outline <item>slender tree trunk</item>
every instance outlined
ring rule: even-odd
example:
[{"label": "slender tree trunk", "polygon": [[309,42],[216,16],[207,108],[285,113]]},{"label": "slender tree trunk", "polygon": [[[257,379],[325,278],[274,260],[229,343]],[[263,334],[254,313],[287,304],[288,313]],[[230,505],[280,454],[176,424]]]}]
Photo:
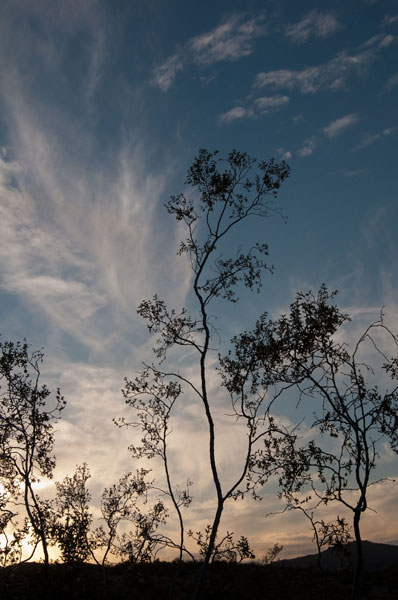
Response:
[{"label": "slender tree trunk", "polygon": [[354,515],[354,521],[353,521],[356,544],[357,556],[355,563],[353,580],[352,589],[352,600],[360,600],[360,593],[359,586],[361,578],[363,566],[363,553],[362,542],[359,525],[361,514],[361,510],[355,510]]},{"label": "slender tree trunk", "polygon": [[101,573],[102,589],[102,596],[105,600],[107,594],[106,591],[106,586],[107,582],[106,571],[105,563],[102,563],[100,566]]},{"label": "slender tree trunk", "polygon": [[174,596],[174,590],[180,574],[184,544],[184,523],[181,509],[176,498],[172,487],[168,464],[166,437],[166,430],[165,428],[163,439],[163,460],[165,471],[168,490],[171,499],[178,516],[180,532],[179,557],[172,583],[169,592],[169,600],[172,600]]},{"label": "slender tree trunk", "polygon": [[224,501],[220,500],[217,508],[207,549],[203,563],[201,567],[195,590],[193,597],[193,600],[199,600],[202,591],[203,585],[207,575],[208,568],[212,553],[214,549],[217,533],[220,522],[223,509],[224,505]]},{"label": "slender tree trunk", "polygon": [[[209,455],[210,465],[217,496],[217,508],[213,522],[212,529],[206,553],[199,575],[193,597],[193,600],[199,600],[204,581],[206,577],[209,563],[214,547],[224,505],[225,499],[223,496],[215,458],[215,433],[213,417],[211,411],[207,394],[206,359],[209,346],[210,334],[205,304],[198,288],[198,281],[202,270],[207,259],[202,262],[200,271],[197,274],[194,286],[194,290],[199,301],[202,318],[202,322],[205,333],[204,344],[200,359],[200,372],[202,395],[202,402],[204,407],[209,429]],[[208,257],[212,250],[209,250],[207,256]],[[213,250],[215,245],[213,242]]]},{"label": "slender tree trunk", "polygon": [[[33,529],[37,536],[40,538],[44,557],[44,572],[45,590],[47,591],[49,568],[49,561],[48,544],[43,524],[43,517],[33,489],[27,475],[26,474],[25,479],[24,501],[26,510]],[[37,512],[37,517],[39,520],[39,524],[32,512],[29,499],[29,493]]]},{"label": "slender tree trunk", "polygon": [[180,540],[179,555],[177,564],[173,579],[169,592],[169,600],[173,600],[175,587],[180,575],[184,543],[184,525],[182,516],[180,508],[176,502],[175,502],[174,495],[172,498],[176,508],[177,513],[179,518],[180,528]]},{"label": "slender tree trunk", "polygon": [[328,578],[327,573],[324,569],[322,563],[322,549],[317,539],[317,563],[319,571],[321,574],[322,578],[324,595],[324,599],[326,600],[328,595]]}]

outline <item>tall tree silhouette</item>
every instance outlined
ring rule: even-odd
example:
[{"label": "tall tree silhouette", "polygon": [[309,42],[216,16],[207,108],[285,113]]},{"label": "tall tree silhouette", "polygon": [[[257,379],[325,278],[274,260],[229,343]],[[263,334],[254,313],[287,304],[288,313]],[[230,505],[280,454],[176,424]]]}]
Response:
[{"label": "tall tree silhouette", "polygon": [[[216,425],[212,395],[209,389],[209,373],[215,370],[213,365],[218,356],[213,349],[218,338],[210,315],[215,309],[215,299],[235,303],[239,300],[237,292],[240,286],[260,291],[264,272],[273,270],[266,261],[268,254],[268,245],[262,241],[253,243],[248,249],[242,250],[244,228],[253,220],[281,213],[274,203],[279,189],[290,173],[286,162],[277,163],[273,160],[258,162],[246,154],[233,150],[226,159],[219,158],[218,153],[201,150],[188,171],[186,184],[194,189],[193,193],[172,196],[166,206],[169,214],[185,227],[186,236],[180,243],[178,254],[187,256],[192,272],[192,297],[197,309],[192,314],[186,309],[169,309],[164,301],[156,296],[139,304],[138,312],[146,320],[150,332],[159,335],[154,350],[158,363],[145,365],[142,374],[134,380],[127,380],[124,392],[127,403],[145,416],[144,432],[141,448],[148,458],[161,453],[166,471],[167,486],[180,522],[180,552],[185,546],[183,522],[180,507],[185,498],[178,498],[170,480],[167,455],[167,437],[171,432],[169,421],[182,392],[189,393],[196,397],[203,409],[208,428],[209,465],[215,490],[216,508],[210,528],[202,570],[194,597],[199,598],[207,567],[215,548],[215,543],[225,502],[240,493],[238,489],[249,469],[254,446],[272,425],[264,408],[265,394],[259,394],[256,399],[243,396],[238,400],[227,395],[234,417],[246,424],[247,440],[246,453],[242,464],[237,466],[236,481],[225,489],[215,451]],[[179,347],[184,354],[191,350],[196,360],[198,380],[173,368],[167,369],[168,351]],[[225,241],[236,246],[230,254],[224,256]]]},{"label": "tall tree silhouette", "polygon": [[17,484],[27,516],[35,538],[40,541],[43,552],[46,577],[48,572],[49,557],[48,550],[51,522],[49,505],[38,497],[34,484],[43,477],[51,479],[55,465],[55,458],[52,453],[54,442],[54,426],[66,404],[58,389],[51,406],[50,398],[51,394],[47,386],[40,384],[40,365],[43,359],[42,351],[30,352],[27,343],[0,342],[0,449],[2,465],[1,472],[2,480],[9,489],[12,480],[15,494]]},{"label": "tall tree silhouette", "polygon": [[340,327],[350,320],[332,301],[334,295],[323,285],[317,295],[310,293],[299,293],[288,314],[276,320],[270,320],[265,313],[257,323],[256,328],[235,338],[235,349],[225,360],[225,367],[230,376],[228,385],[239,387],[239,370],[249,366],[258,384],[279,386],[279,393],[295,389],[298,402],[305,397],[311,399],[315,416],[313,426],[325,440],[323,446],[313,440],[301,447],[297,447],[297,435],[267,438],[264,448],[258,452],[253,470],[259,483],[263,472],[268,472],[270,463],[280,468],[281,493],[294,505],[301,502],[297,492],[308,489],[319,505],[337,501],[353,512],[353,524],[357,553],[353,584],[353,599],[359,598],[359,585],[363,564],[360,518],[368,507],[368,489],[377,481],[373,474],[377,466],[380,441],[388,442],[393,450],[398,453],[398,337],[385,324],[383,314],[366,328],[353,345],[352,351],[337,337]]}]

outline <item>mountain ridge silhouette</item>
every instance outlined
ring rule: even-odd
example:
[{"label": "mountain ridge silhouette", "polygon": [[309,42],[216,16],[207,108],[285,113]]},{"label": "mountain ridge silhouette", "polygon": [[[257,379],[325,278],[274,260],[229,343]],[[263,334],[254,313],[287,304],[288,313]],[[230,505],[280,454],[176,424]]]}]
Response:
[{"label": "mountain ridge silhouette", "polygon": [[[397,565],[398,570],[398,545],[379,543],[363,540],[364,568],[370,571],[377,571]],[[281,559],[277,562],[278,566],[284,566],[298,568],[308,568],[317,565],[318,558],[318,554],[316,553],[289,559]],[[321,564],[324,569],[335,570],[340,569],[342,565],[342,561],[337,552],[332,549],[328,549],[321,552]],[[356,542],[350,542],[347,547],[350,557],[355,560],[356,554]]]}]

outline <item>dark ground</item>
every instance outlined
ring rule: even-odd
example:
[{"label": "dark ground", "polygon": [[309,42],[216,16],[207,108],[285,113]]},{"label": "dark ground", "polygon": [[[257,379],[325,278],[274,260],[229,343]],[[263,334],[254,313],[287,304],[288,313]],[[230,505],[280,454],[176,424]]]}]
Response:
[{"label": "dark ground", "polygon": [[[122,564],[105,567],[105,577],[98,566],[87,564],[72,566],[57,564],[50,565],[49,579],[47,587],[47,600],[151,600],[158,599],[187,600],[191,598],[200,564],[184,563],[171,595],[170,591],[176,570],[176,563],[156,562],[151,564],[128,565]],[[350,571],[328,572],[327,595],[325,597],[325,582],[318,570],[313,568],[294,568],[290,566],[274,565],[216,563],[212,568],[204,589],[202,599],[277,600],[345,600],[350,598],[351,576]],[[0,600],[44,600],[43,564],[28,563],[9,570],[0,570]],[[398,569],[390,566],[388,569],[364,573],[362,585],[362,600],[398,600]]]}]

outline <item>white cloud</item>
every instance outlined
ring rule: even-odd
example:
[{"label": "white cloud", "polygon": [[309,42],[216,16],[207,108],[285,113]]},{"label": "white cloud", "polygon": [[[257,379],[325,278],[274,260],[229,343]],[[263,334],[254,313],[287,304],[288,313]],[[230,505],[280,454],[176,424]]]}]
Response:
[{"label": "white cloud", "polygon": [[5,278],[3,288],[10,292],[29,296],[33,300],[43,305],[48,304],[47,309],[48,313],[54,312],[51,308],[62,313],[59,320],[62,321],[64,313],[68,313],[70,317],[77,321],[88,318],[94,315],[97,310],[107,305],[106,296],[100,295],[94,289],[90,289],[88,285],[78,281],[71,281],[49,276],[24,277],[19,273],[14,275],[12,274]]},{"label": "white cloud", "polygon": [[371,48],[369,47],[379,48],[379,49],[387,47],[393,42],[394,36],[389,34],[382,33],[376,34],[360,45],[357,49]]},{"label": "white cloud", "polygon": [[[104,60],[107,55],[108,31],[110,23],[103,5],[95,0],[89,0],[82,2],[71,0],[67,3],[60,0],[54,0],[50,3],[45,0],[40,0],[28,3],[23,7],[17,3],[10,3],[2,12],[2,20],[5,25],[2,31],[4,38],[2,50],[3,57],[9,57],[12,63],[17,57],[30,56],[34,70],[39,62],[49,80],[58,75],[66,68],[61,57],[63,45],[66,40],[84,31],[84,45],[79,40],[79,65],[86,69],[82,83],[82,107],[91,111],[91,105],[102,79]],[[32,23],[38,21],[41,35],[37,35],[37,29],[30,27]],[[15,27],[9,25],[15,18]],[[22,61],[18,67],[27,66]],[[5,39],[11,34],[10,43]]]},{"label": "white cloud", "polygon": [[389,78],[384,87],[387,91],[390,91],[392,88],[397,86],[398,84],[398,72],[394,74]]},{"label": "white cloud", "polygon": [[297,155],[301,158],[311,156],[317,147],[327,138],[329,139],[334,138],[341,134],[349,127],[355,124],[359,119],[355,112],[335,120],[329,123],[327,126],[320,128],[318,133],[305,140],[302,145],[297,151]]},{"label": "white cloud", "polygon": [[309,67],[299,71],[297,70],[284,69],[273,71],[259,73],[256,77],[255,86],[260,88],[267,87],[274,90],[285,89],[292,90],[297,89],[304,94],[317,92],[321,89],[326,88],[330,88],[339,79],[336,75],[335,70],[327,67],[319,66],[314,67]]},{"label": "white cloud", "polygon": [[392,25],[396,23],[398,23],[398,14],[393,15],[387,14],[386,14],[382,22],[382,26],[387,26]]},{"label": "white cloud", "polygon": [[260,114],[267,113],[278,108],[285,106],[289,103],[289,96],[276,96],[266,96],[257,98],[253,103],[254,110]]},{"label": "white cloud", "polygon": [[265,33],[265,29],[261,19],[247,18],[242,15],[233,15],[217,27],[208,32],[189,39],[180,50],[171,56],[154,70],[153,83],[163,91],[167,91],[173,83],[178,72],[190,64],[195,64],[202,67],[206,67],[220,61],[235,61],[250,55],[253,51],[253,42],[255,38]]},{"label": "white cloud", "polygon": [[245,108],[241,106],[237,106],[220,115],[219,120],[220,123],[229,123],[235,120],[245,118],[243,117],[247,116],[247,112]]},{"label": "white cloud", "polygon": [[[142,145],[126,143],[112,163],[100,174],[97,166],[80,167],[79,149],[85,146],[86,141],[79,130],[61,112],[57,116],[58,131],[69,129],[69,134],[62,139],[55,136],[45,114],[36,109],[33,97],[27,105],[19,80],[9,76],[5,85],[7,95],[4,104],[13,135],[12,145],[15,158],[13,162],[2,159],[0,165],[0,245],[1,287],[18,297],[28,311],[40,313],[48,331],[66,332],[94,353],[109,352],[109,348],[115,346],[111,355],[117,360],[118,342],[114,335],[115,331],[133,331],[141,321],[134,313],[140,299],[165,291],[165,296],[178,292],[178,302],[184,301],[184,291],[189,286],[190,274],[184,261],[175,256],[172,229],[162,230],[157,211],[168,175],[167,171],[152,173]],[[175,275],[176,285],[168,285]],[[71,137],[75,146],[68,146]]]},{"label": "white cloud", "polygon": [[183,69],[184,65],[183,58],[178,54],[169,57],[163,64],[156,68],[153,80],[156,85],[163,91],[166,91],[170,88],[174,81],[178,72]]},{"label": "white cloud", "polygon": [[335,137],[339,135],[349,127],[358,122],[359,118],[355,113],[353,113],[340,118],[333,121],[326,126],[322,131],[326,136],[331,138]]},{"label": "white cloud", "polygon": [[298,156],[303,157],[307,157],[312,155],[314,151],[317,147],[319,143],[319,137],[315,135],[310,138],[306,139],[303,143],[302,147],[297,151]]},{"label": "white cloud", "polygon": [[91,102],[100,83],[102,78],[102,70],[106,47],[106,36],[103,28],[98,27],[93,30],[92,49],[90,55],[90,62],[86,86],[86,97],[88,102]]},{"label": "white cloud", "polygon": [[344,169],[342,170],[341,171],[342,175],[346,176],[347,177],[354,177],[362,175],[365,172],[364,169],[358,169],[350,170]]},{"label": "white cloud", "polygon": [[299,77],[296,71],[291,70],[287,69],[280,69],[280,70],[264,72],[260,73],[256,76],[255,87],[269,87],[277,89],[280,88],[284,88],[293,89],[295,86],[295,82]]},{"label": "white cloud", "polygon": [[289,103],[289,96],[284,96],[276,95],[274,96],[266,96],[257,98],[250,102],[249,106],[246,108],[242,106],[237,106],[220,115],[218,120],[220,124],[226,124],[238,119],[247,118],[256,118],[260,116],[274,111],[284,107]]},{"label": "white cloud", "polygon": [[359,73],[376,59],[380,51],[390,45],[393,37],[385,34],[375,36],[359,47],[357,52],[350,54],[346,51],[342,51],[327,63],[298,70],[288,69],[283,69],[257,73],[253,87],[263,88],[265,87],[275,90],[285,89],[290,90],[297,90],[303,94],[313,94],[323,90],[337,91],[346,87],[348,79],[354,74]]},{"label": "white cloud", "polygon": [[357,150],[365,148],[386,137],[393,135],[398,131],[398,127],[388,127],[377,133],[372,134],[368,133],[364,133],[362,142],[353,148],[353,150]]},{"label": "white cloud", "polygon": [[254,38],[264,33],[264,27],[253,18],[245,20],[242,16],[232,15],[226,22],[207,33],[192,38],[187,44],[191,51],[193,61],[199,64],[206,65],[221,61],[233,61],[249,55],[253,52],[253,47],[252,43]]},{"label": "white cloud", "polygon": [[385,35],[383,39],[380,42],[379,47],[382,48],[386,48],[390,46],[393,42],[395,38],[394,37],[393,35]]},{"label": "white cloud", "polygon": [[285,35],[293,41],[297,43],[305,43],[311,36],[321,38],[328,37],[342,27],[335,16],[331,13],[324,13],[314,10],[311,11],[297,23],[288,25],[285,29]]}]

